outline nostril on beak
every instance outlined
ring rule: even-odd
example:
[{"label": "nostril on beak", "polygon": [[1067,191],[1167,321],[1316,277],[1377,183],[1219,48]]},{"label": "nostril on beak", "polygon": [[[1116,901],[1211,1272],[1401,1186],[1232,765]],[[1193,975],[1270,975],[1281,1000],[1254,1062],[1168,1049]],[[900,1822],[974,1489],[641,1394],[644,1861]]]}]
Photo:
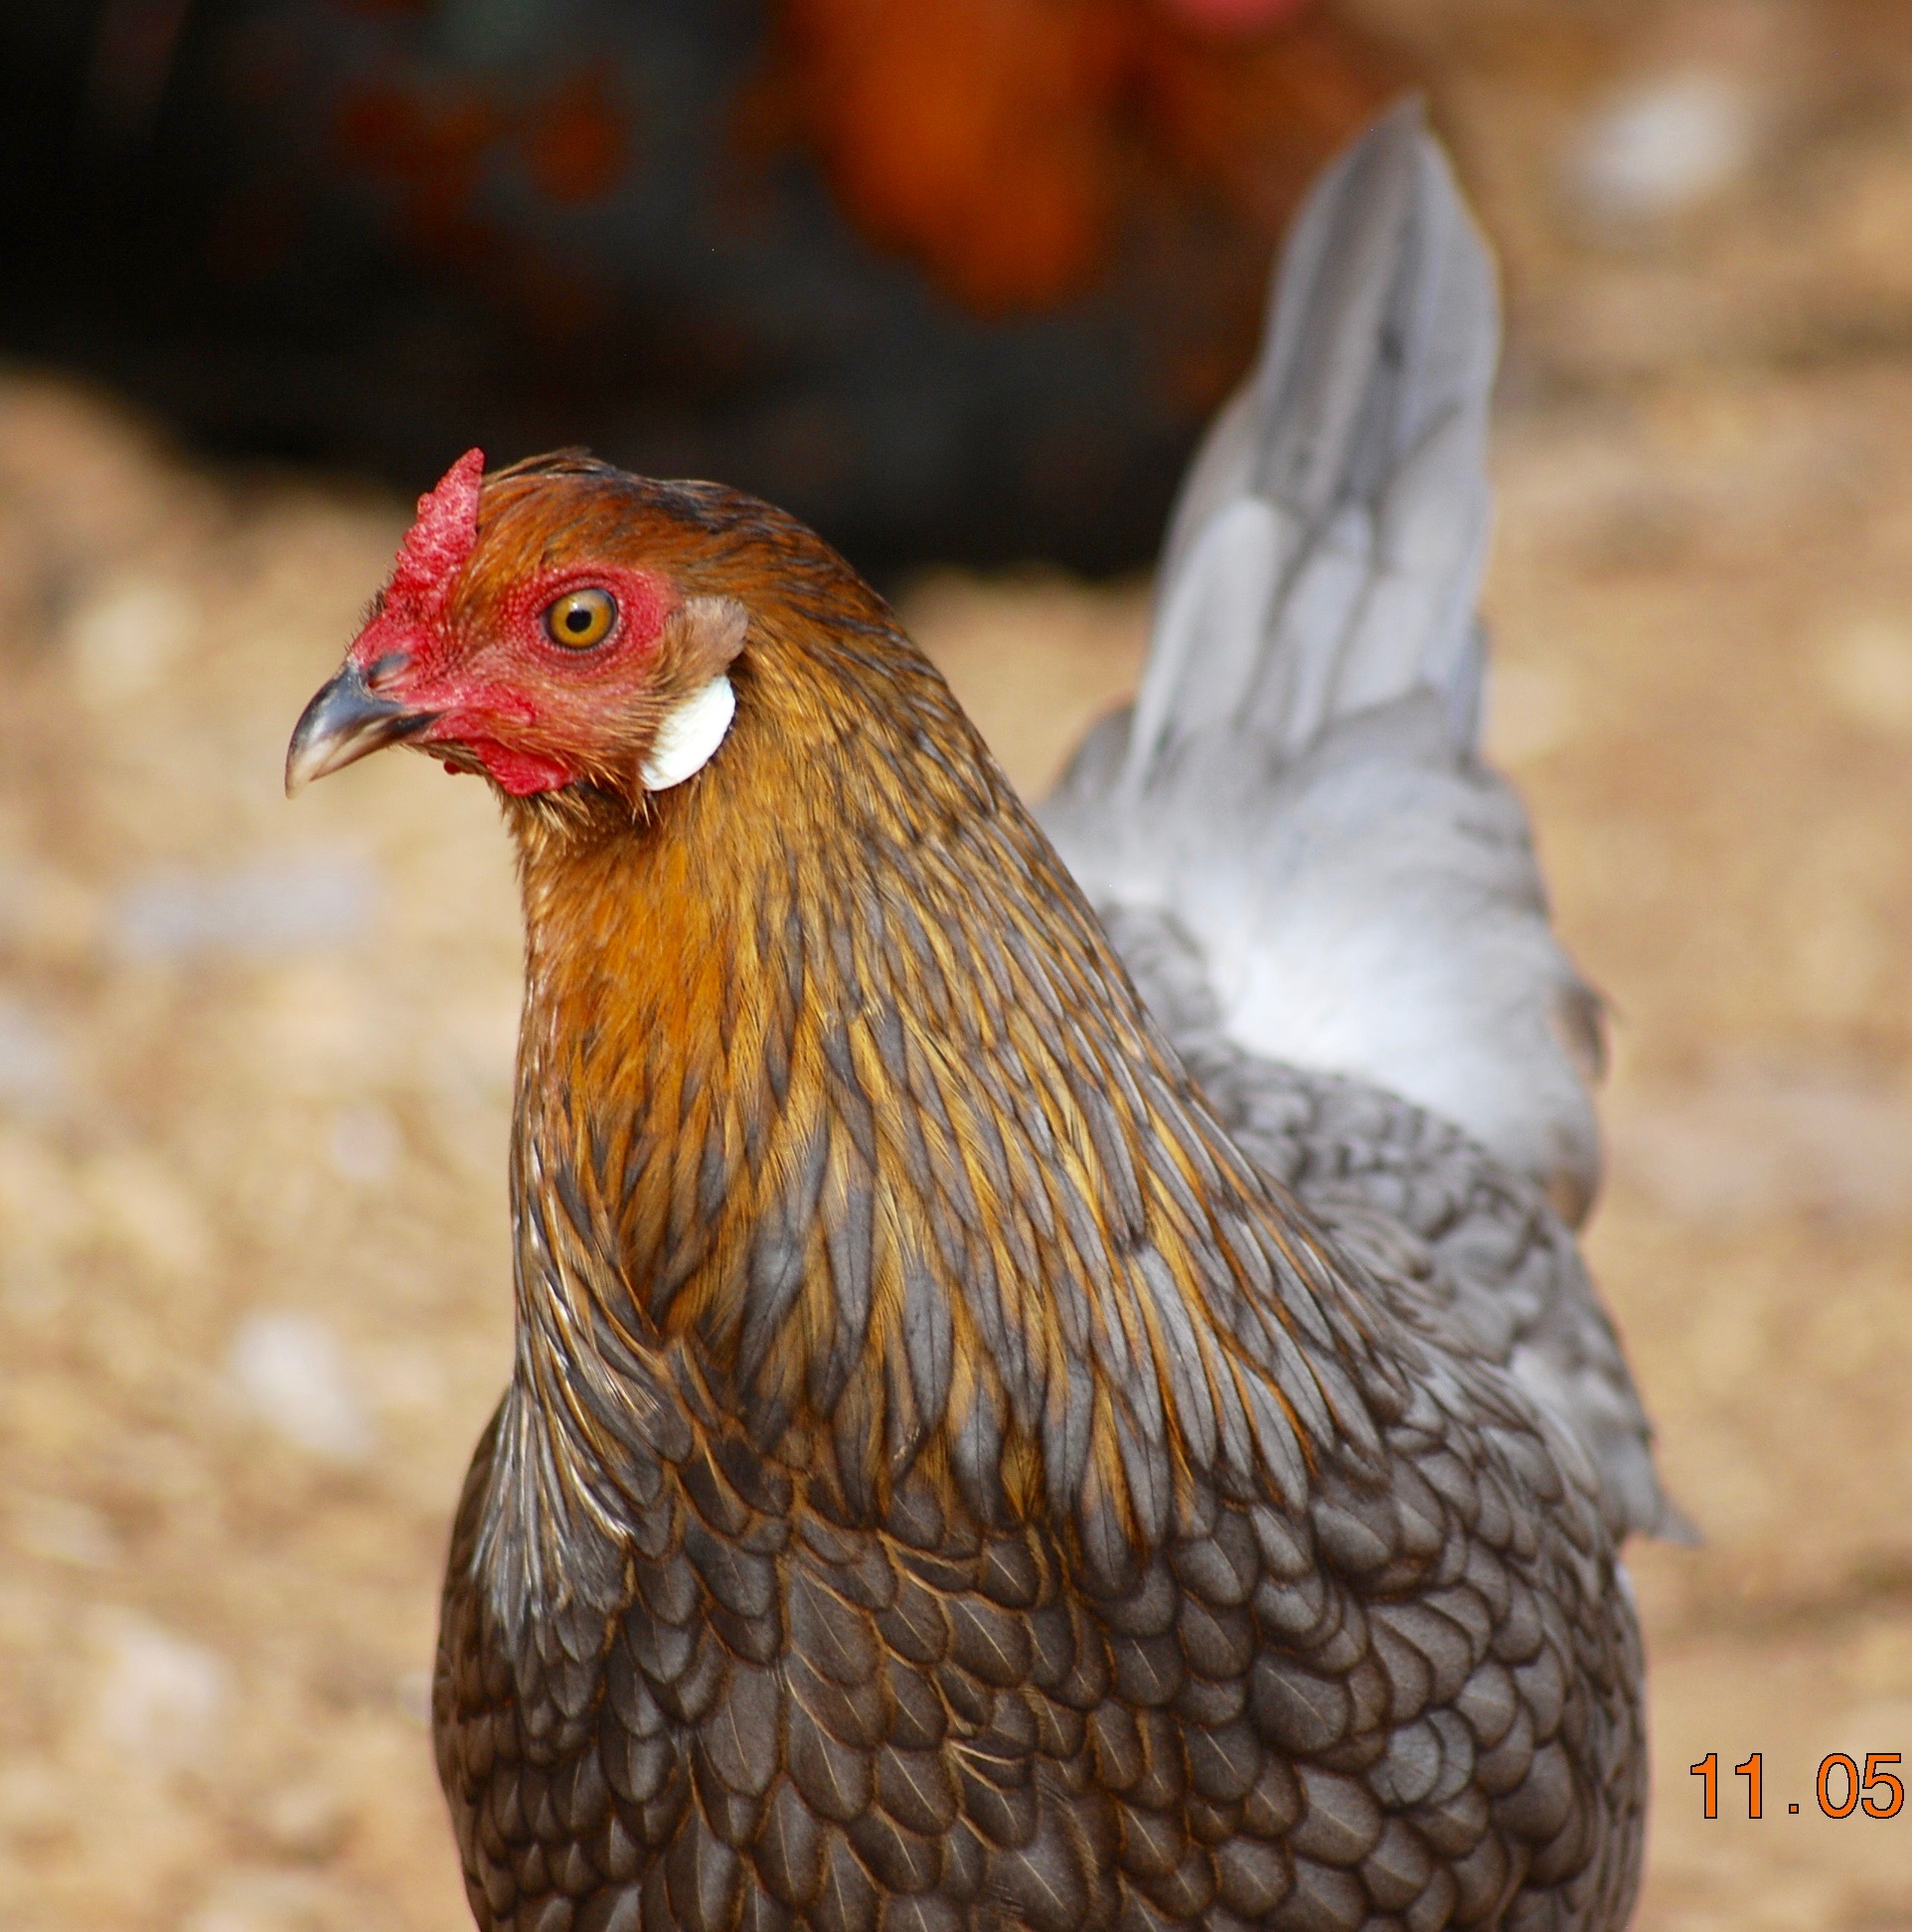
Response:
[{"label": "nostril on beak", "polygon": [[312,780],[332,772],[382,746],[401,739],[430,722],[436,714],[413,710],[397,701],[374,693],[358,667],[348,662],[307,706],[296,726],[287,753],[285,784],[288,797]]},{"label": "nostril on beak", "polygon": [[410,664],[410,654],[403,651],[394,651],[383,654],[365,672],[365,683],[370,690],[378,691],[398,677]]}]

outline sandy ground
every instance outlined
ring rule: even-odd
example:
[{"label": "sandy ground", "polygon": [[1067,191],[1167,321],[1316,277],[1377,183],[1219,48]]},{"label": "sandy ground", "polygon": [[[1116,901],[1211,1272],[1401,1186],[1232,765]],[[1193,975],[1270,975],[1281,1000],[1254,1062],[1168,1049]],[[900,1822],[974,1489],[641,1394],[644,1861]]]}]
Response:
[{"label": "sandy ground", "polygon": [[[278,793],[284,736],[384,573],[402,508],[296,478],[209,476],[95,400],[20,375],[0,388],[0,1923],[23,1932],[449,1932],[466,1922],[422,1727],[438,1569],[456,1482],[509,1359],[503,1164],[519,958],[507,854],[486,796],[415,759],[380,758],[287,806]],[[1565,937],[1615,1006],[1610,1184],[1590,1244],[1662,1431],[1667,1473],[1708,1543],[1636,1553],[1652,1644],[1659,1788],[1645,1929],[1912,1927],[1912,1819],[1821,1818],[1814,1773],[1827,1753],[1912,1752],[1912,93],[1887,10],[1672,8],[1633,41],[1591,38],[1563,6],[1521,40],[1442,28],[1439,105],[1509,260],[1514,338],[1500,432],[1492,745],[1530,799]],[[1147,588],[936,576],[906,606],[1021,782],[1039,787],[1082,725],[1134,677]],[[1625,186],[1629,79],[1697,74],[1739,102],[1738,149],[1673,204]],[[1688,1765],[1718,1751],[1723,1816],[1705,1823]],[[1751,1824],[1731,1765],[1762,1753],[1767,1816]]]}]

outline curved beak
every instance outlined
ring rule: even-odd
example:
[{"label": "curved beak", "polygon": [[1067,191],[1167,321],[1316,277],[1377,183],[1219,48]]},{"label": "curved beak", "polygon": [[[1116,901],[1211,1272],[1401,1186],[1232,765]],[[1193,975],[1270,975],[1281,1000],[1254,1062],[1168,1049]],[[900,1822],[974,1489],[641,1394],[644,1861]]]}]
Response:
[{"label": "curved beak", "polygon": [[414,710],[371,691],[360,668],[350,661],[308,703],[291,736],[285,767],[285,787],[288,797],[313,780],[337,770],[388,744],[405,737],[434,720],[436,713]]}]

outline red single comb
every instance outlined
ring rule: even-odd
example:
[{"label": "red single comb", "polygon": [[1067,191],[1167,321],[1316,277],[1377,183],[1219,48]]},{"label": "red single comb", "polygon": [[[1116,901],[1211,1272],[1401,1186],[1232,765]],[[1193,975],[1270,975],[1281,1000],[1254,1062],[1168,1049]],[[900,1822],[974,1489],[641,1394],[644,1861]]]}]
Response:
[{"label": "red single comb", "polygon": [[420,622],[440,615],[455,577],[476,545],[479,498],[484,466],[483,451],[474,447],[457,459],[432,490],[418,500],[416,519],[398,549],[386,603]]}]

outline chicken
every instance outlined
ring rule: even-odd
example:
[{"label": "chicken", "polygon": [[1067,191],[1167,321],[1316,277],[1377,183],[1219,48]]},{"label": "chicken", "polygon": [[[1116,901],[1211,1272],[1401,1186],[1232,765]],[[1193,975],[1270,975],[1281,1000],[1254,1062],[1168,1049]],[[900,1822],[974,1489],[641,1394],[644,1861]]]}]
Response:
[{"label": "chicken", "polygon": [[838,203],[869,242],[919,261],[939,289],[973,312],[995,316],[1047,308],[1106,283],[1125,229],[1149,200],[1195,194],[1208,221],[1227,208],[1255,236],[1273,235],[1314,169],[1392,92],[1386,62],[1348,27],[1301,0],[931,0],[901,9],[877,0],[783,0],[763,104],[773,120],[778,108],[821,159]]},{"label": "chicken", "polygon": [[958,1927],[1621,1927],[1638,1885],[1646,1781],[1641,1648],[1616,1542],[1661,1514],[1639,1405],[1560,1218],[1591,1186],[1587,1104],[1560,1076],[1592,1009],[1549,939],[1516,806],[1473,758],[1482,432],[1494,325],[1483,261],[1439,156],[1408,109],[1379,124],[1319,189],[1284,267],[1269,358],[1197,466],[1171,545],[1156,650],[1135,715],[1093,738],[1048,814],[1080,886],[888,608],[818,538],[770,506],[713,484],[651,481],[566,453],[486,475],[474,450],[426,498],[364,631],[294,731],[288,786],[401,741],[493,783],[518,850],[528,935],[512,1168],[518,1353],[459,1505],[443,1604],[433,1733],[476,1920],[518,1932],[957,1932]]}]

